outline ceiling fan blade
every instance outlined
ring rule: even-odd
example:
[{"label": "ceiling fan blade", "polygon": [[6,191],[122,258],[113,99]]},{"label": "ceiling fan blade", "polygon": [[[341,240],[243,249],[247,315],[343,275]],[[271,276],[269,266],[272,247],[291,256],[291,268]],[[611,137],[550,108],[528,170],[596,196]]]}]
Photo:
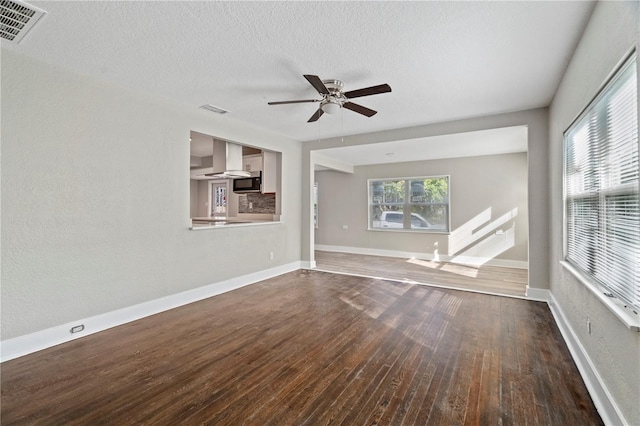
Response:
[{"label": "ceiling fan blade", "polygon": [[343,104],[343,107],[351,110],[360,114],[370,117],[376,114],[378,112],[373,110],[355,103],[351,102],[347,102]]},{"label": "ceiling fan blade", "polygon": [[308,121],[309,122],[314,122],[316,121],[323,115],[324,111],[320,108],[318,108],[318,109],[311,117]]},{"label": "ceiling fan blade", "polygon": [[322,81],[318,76],[314,75],[304,75],[304,76],[309,82],[319,93],[324,95],[330,93],[329,91]]},{"label": "ceiling fan blade", "polygon": [[284,101],[268,102],[268,105],[273,105],[288,104],[303,103],[320,102],[320,100],[312,99],[310,100],[298,100]]},{"label": "ceiling fan blade", "polygon": [[391,92],[391,87],[387,84],[383,84],[381,85],[373,86],[346,92],[344,92],[344,96],[345,96],[349,99],[366,96],[384,93]]}]

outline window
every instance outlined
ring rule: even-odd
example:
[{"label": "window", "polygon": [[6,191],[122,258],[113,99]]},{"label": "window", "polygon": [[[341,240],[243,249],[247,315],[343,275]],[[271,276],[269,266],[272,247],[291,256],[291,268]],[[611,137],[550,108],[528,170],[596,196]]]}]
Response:
[{"label": "window", "polygon": [[377,179],[368,181],[369,193],[369,229],[380,230],[394,230],[444,232],[449,232],[449,176],[440,176],[438,177],[419,177],[413,178]]},{"label": "window", "polygon": [[565,176],[564,180],[565,208],[565,260],[575,268],[585,281],[598,284],[605,288],[608,296],[616,297],[636,312],[640,312],[640,220],[637,91],[636,62],[633,56],[626,62],[565,134]]},{"label": "window", "polygon": [[228,181],[209,181],[210,189],[210,194],[209,205],[211,210],[209,215],[210,217],[221,216],[226,216],[227,210],[227,201]]},{"label": "window", "polygon": [[318,215],[318,183],[314,181],[313,194],[313,205],[314,223],[314,227],[315,229],[319,229]]}]

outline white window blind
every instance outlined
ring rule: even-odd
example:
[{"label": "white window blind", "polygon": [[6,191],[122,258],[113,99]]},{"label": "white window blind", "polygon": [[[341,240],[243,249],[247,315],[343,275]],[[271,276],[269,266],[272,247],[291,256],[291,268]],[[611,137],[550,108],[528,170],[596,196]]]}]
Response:
[{"label": "white window blind", "polygon": [[595,281],[610,291],[610,295],[618,298],[636,312],[640,312],[640,226],[637,83],[635,54],[627,61],[565,134],[565,209],[566,259],[591,281]]}]

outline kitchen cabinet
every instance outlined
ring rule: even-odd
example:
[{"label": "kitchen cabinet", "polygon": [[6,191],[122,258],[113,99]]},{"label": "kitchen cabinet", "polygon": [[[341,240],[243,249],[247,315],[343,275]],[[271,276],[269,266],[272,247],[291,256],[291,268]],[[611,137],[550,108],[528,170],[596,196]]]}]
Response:
[{"label": "kitchen cabinet", "polygon": [[263,158],[262,154],[257,154],[255,155],[249,155],[243,156],[243,165],[245,171],[254,172],[263,171]]},{"label": "kitchen cabinet", "polygon": [[249,171],[253,173],[258,172],[262,172],[262,193],[273,193],[277,192],[277,152],[263,151],[262,154],[243,156],[243,165],[245,171]]}]

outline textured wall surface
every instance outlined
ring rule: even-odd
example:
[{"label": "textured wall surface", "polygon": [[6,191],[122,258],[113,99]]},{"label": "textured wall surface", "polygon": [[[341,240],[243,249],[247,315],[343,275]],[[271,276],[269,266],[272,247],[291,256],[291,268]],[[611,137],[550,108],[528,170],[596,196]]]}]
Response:
[{"label": "textured wall surface", "polygon": [[[298,261],[300,257],[300,143],[237,122],[230,116],[221,117],[190,105],[175,104],[47,65],[2,49],[2,165],[1,169],[2,213],[2,288],[2,340],[7,339],[276,266]],[[190,231],[189,134],[190,130],[283,152],[283,223],[259,227]],[[269,251],[274,251],[275,260],[269,261]],[[240,255],[253,261],[238,261]]]},{"label": "textured wall surface", "polygon": [[[453,256],[467,256],[528,262],[527,154],[510,154],[364,166],[355,167],[354,174],[325,171],[316,172],[316,179],[319,185],[319,224],[315,242],[319,244],[404,251]],[[368,196],[367,179],[450,175],[450,203],[451,231],[450,235],[430,233],[412,233],[367,231],[368,219]],[[342,229],[342,225],[349,225],[347,230]],[[515,236],[512,244],[510,231]],[[501,229],[504,234],[495,234]]]},{"label": "textured wall surface", "polygon": [[[629,330],[582,284],[559,264],[563,257],[562,149],[563,145],[563,133],[597,93],[599,89],[633,47],[639,48],[638,40],[640,28],[639,18],[640,14],[638,1],[632,2],[599,2],[557,92],[550,109],[550,180],[549,189],[551,196],[551,290],[591,360],[628,423],[632,425],[640,425],[640,333]],[[591,335],[587,330],[587,317],[591,322]]]}]

